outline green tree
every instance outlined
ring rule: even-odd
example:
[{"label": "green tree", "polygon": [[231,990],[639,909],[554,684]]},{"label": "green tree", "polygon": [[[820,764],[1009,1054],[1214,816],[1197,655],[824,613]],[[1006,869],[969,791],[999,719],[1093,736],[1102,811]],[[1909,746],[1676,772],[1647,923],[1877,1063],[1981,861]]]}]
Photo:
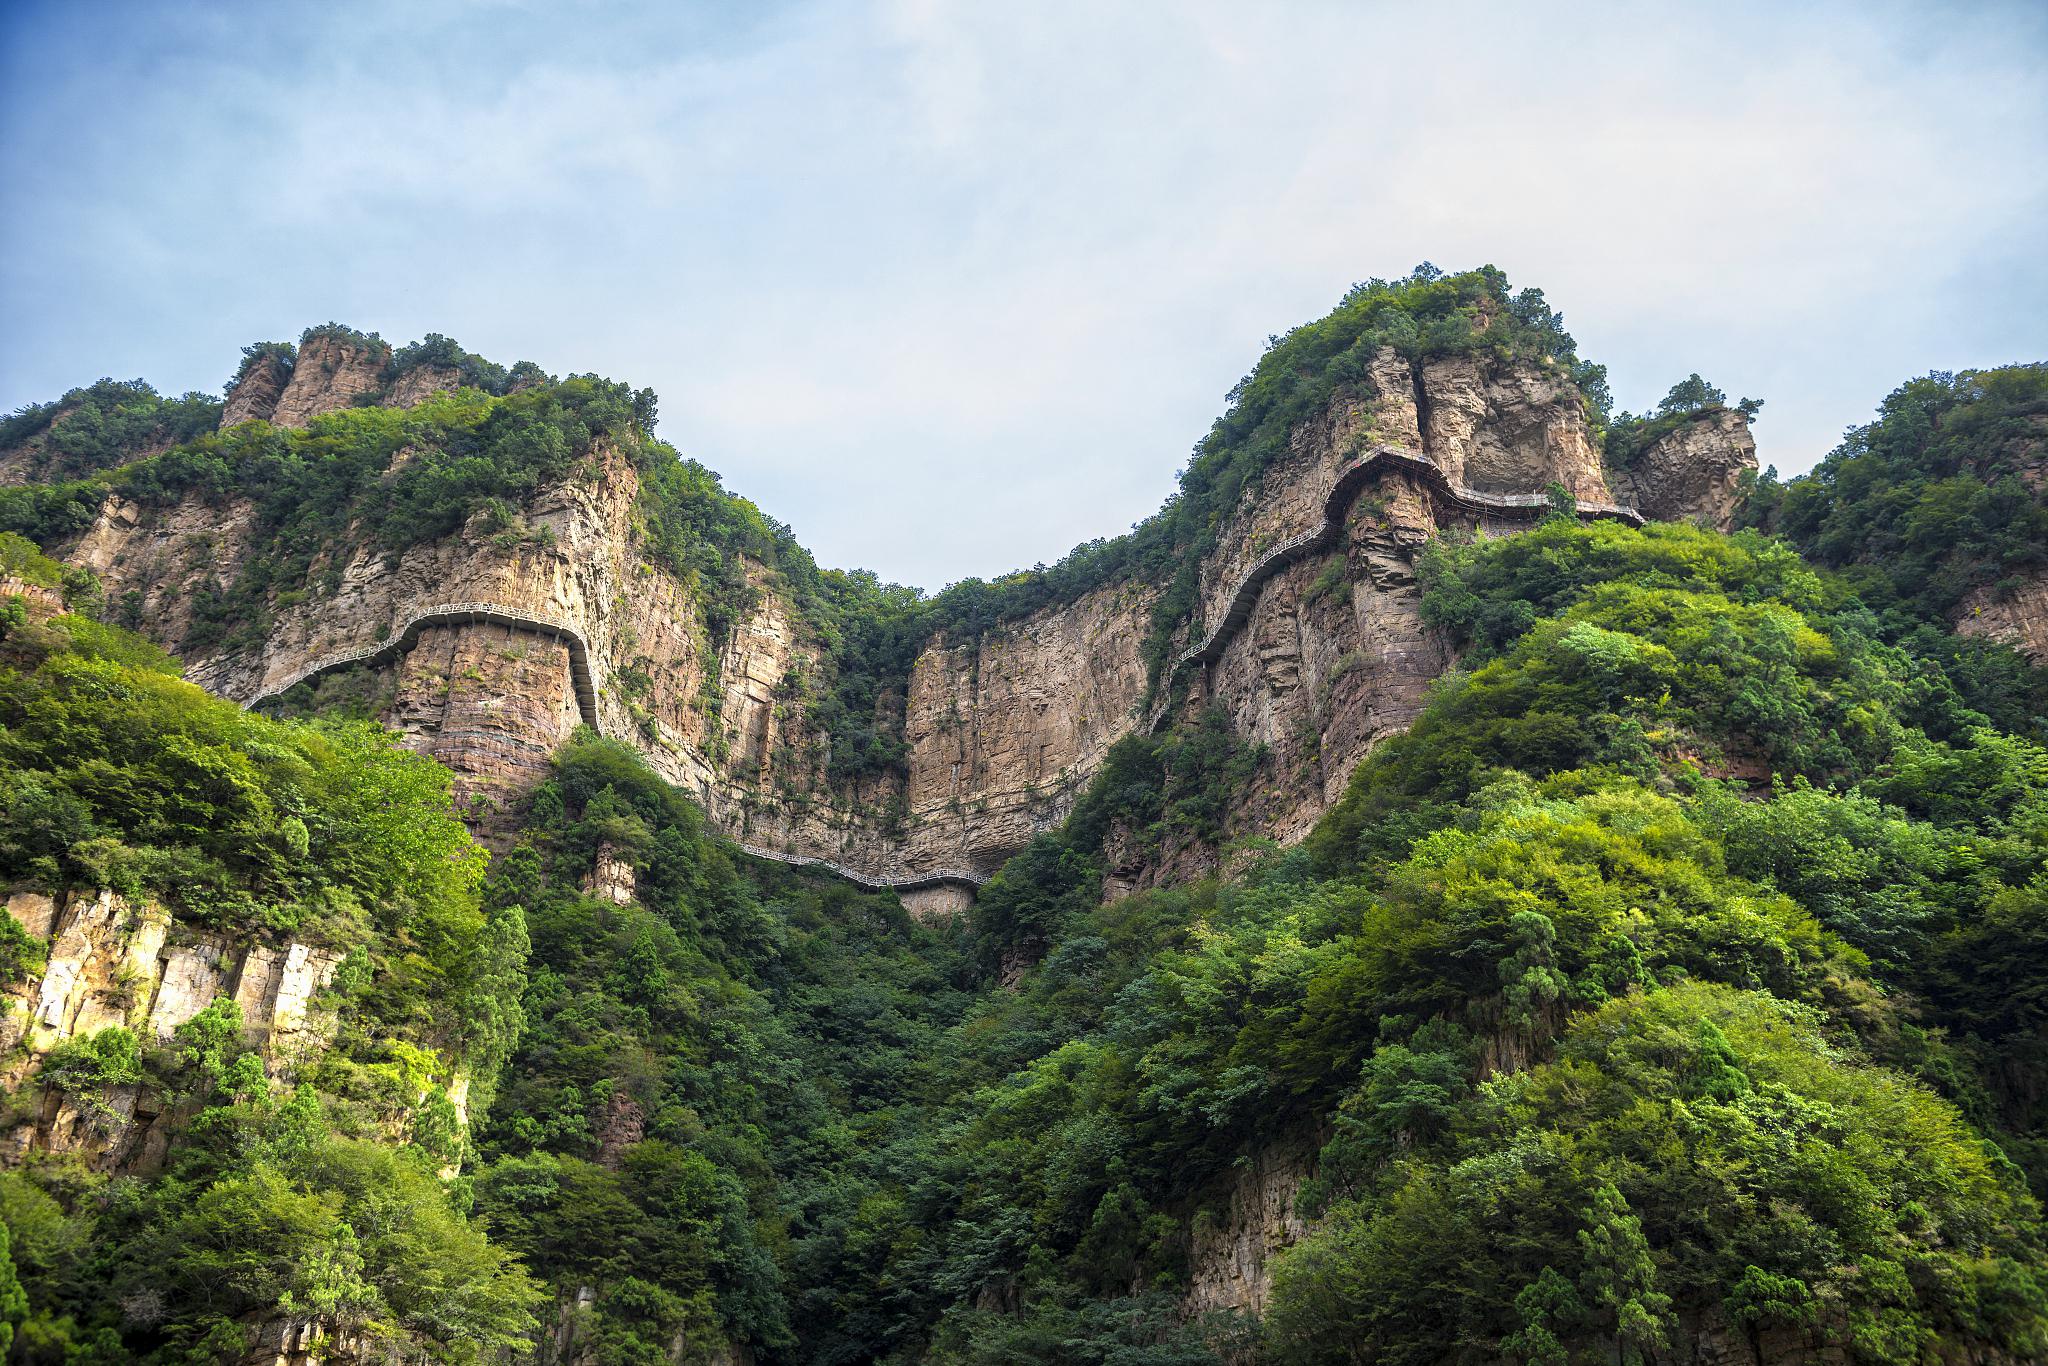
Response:
[{"label": "green tree", "polygon": [[1675,385],[1659,403],[1657,410],[1659,417],[1693,413],[1709,407],[1726,406],[1726,392],[1704,381],[1696,371]]}]

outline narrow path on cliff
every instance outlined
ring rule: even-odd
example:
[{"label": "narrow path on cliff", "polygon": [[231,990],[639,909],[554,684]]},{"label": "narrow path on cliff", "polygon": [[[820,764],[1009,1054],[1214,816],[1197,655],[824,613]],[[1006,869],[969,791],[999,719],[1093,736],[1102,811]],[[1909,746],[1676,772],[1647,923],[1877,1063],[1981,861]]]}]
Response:
[{"label": "narrow path on cliff", "polygon": [[[1335,546],[1341,540],[1347,511],[1370,477],[1394,469],[1420,476],[1445,502],[1469,511],[1535,520],[1548,513],[1552,506],[1549,494],[1498,494],[1482,492],[1451,481],[1442,469],[1421,454],[1383,445],[1349,462],[1338,471],[1323,501],[1323,524],[1271,549],[1242,574],[1232,590],[1224,614],[1201,641],[1175,659],[1175,672],[1190,665],[1213,664],[1249,617],[1266,582],[1280,570],[1306,556]],[[1578,502],[1577,513],[1584,520],[1611,518],[1639,526],[1646,520],[1635,508],[1616,503]],[[1147,727],[1155,734],[1168,715],[1163,703]]]},{"label": "narrow path on cliff", "polygon": [[[597,708],[597,692],[588,643],[582,633],[568,621],[478,601],[438,604],[413,614],[385,640],[336,653],[296,670],[245,703],[252,708],[277,699],[296,686],[342,668],[388,662],[412,650],[425,630],[438,626],[497,625],[549,636],[563,642],[568,649],[570,674],[581,721],[601,734],[606,733]],[[753,857],[828,871],[868,888],[904,891],[952,883],[980,887],[987,876],[964,869],[942,868],[923,872],[882,875],[861,871],[822,857],[793,854],[735,840],[740,850]]]}]

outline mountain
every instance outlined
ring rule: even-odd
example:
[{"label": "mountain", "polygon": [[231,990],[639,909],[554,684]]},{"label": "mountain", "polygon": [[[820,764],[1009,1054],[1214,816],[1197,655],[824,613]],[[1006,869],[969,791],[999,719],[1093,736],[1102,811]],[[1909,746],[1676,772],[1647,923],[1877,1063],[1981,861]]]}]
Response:
[{"label": "mountain", "polygon": [[1752,415],[1693,375],[1652,414],[1619,413],[1540,292],[1427,269],[1355,287],[1329,316],[1273,340],[1152,520],[1046,567],[924,595],[816,564],[784,528],[653,436],[655,395],[606,380],[491,364],[438,335],[402,349],[333,323],[247,349],[223,401],[104,381],[0,424],[0,969],[10,984],[0,1320],[22,1360],[1063,1361],[2022,1361],[2048,1351],[2048,1265],[2038,1200],[2047,1184],[2048,685],[2021,650],[2036,549],[2039,366],[1913,382],[1807,480],[1758,477]]},{"label": "mountain", "polygon": [[[1553,482],[1579,500],[1581,516],[1638,516],[1615,503],[1595,440],[1598,416],[1571,378],[1571,350],[1538,300],[1528,320],[1491,276],[1370,288],[1277,346],[1197,457],[1173,506],[1133,534],[1080,549],[1065,563],[915,601],[864,576],[822,573],[780,528],[646,434],[629,391],[585,377],[523,384],[437,340],[401,351],[335,326],[310,330],[298,347],[250,347],[213,438],[48,492],[61,507],[22,526],[97,574],[116,619],[145,628],[213,692],[250,704],[347,692],[455,772],[462,800],[512,811],[578,723],[633,745],[733,838],[782,856],[823,859],[946,905],[1061,817],[1119,738],[1210,705],[1225,709],[1236,734],[1269,750],[1264,796],[1227,816],[1226,827],[1297,839],[1375,741],[1406,724],[1449,657],[1417,619],[1412,559],[1439,532],[1513,531],[1545,516]],[[1745,420],[1727,409],[1667,434],[1637,457],[1697,471],[1694,487],[1654,478],[1659,515],[1728,518],[1734,486],[1755,462]],[[79,420],[60,411],[0,460],[19,468]],[[1404,354],[1395,320],[1444,330]]]}]

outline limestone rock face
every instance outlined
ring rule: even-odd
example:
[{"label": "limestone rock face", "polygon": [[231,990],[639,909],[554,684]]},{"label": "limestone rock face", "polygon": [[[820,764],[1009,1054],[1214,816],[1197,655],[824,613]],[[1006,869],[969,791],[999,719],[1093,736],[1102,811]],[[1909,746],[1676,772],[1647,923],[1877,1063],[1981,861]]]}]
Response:
[{"label": "limestone rock face", "polygon": [[71,564],[94,571],[102,583],[109,612],[116,622],[133,625],[174,650],[186,642],[192,629],[194,605],[204,592],[223,592],[230,587],[248,555],[254,524],[254,509],[244,500],[231,500],[218,507],[197,499],[186,499],[166,509],[147,508],[114,494],[103,503],[95,520],[64,555]]},{"label": "limestone rock face", "polygon": [[311,1000],[329,982],[343,955],[337,950],[289,940],[276,945],[227,942],[212,933],[177,924],[163,907],[103,889],[57,897],[32,890],[11,894],[6,909],[33,936],[48,940],[48,964],[38,980],[7,992],[0,1045],[25,1044],[28,1057],[14,1062],[8,1084],[18,1080],[23,1067],[59,1044],[118,1024],[164,1039],[220,996],[239,1003],[248,1037],[280,1060],[289,1045],[319,1031]]},{"label": "limestone rock face", "polygon": [[[0,1086],[19,1090],[56,1046],[118,1025],[147,1039],[164,1040],[218,998],[232,999],[241,1007],[246,1041],[262,1051],[267,1070],[280,1081],[294,1075],[326,1045],[334,1021],[314,1003],[345,956],[335,948],[288,939],[272,945],[180,925],[164,907],[101,888],[56,896],[31,889],[13,892],[6,909],[26,931],[47,944],[47,966],[36,979],[11,984],[0,995],[0,1048],[10,1059],[0,1071]],[[131,1168],[160,1156],[161,1136],[151,1133],[154,1100],[142,1088],[116,1086],[102,1101],[104,1112],[53,1091],[12,1131],[0,1136],[0,1150],[17,1155],[28,1149],[76,1150],[103,1168]]]},{"label": "limestone rock face", "polygon": [[919,658],[911,676],[904,731],[910,750],[906,795],[912,859],[951,860],[955,866],[991,868],[1063,817],[1112,744],[1130,732],[1146,680],[1141,654],[1155,592],[1148,587],[1116,585],[1087,594],[1067,607],[1038,614],[963,647],[936,643]]},{"label": "limestone rock face", "polygon": [[[657,771],[695,796],[720,831],[759,851],[828,863],[886,882],[928,884],[948,869],[985,874],[1065,815],[1115,742],[1160,718],[1139,714],[1148,689],[1145,650],[1160,584],[1118,581],[970,640],[932,639],[877,721],[902,730],[903,770],[850,782],[829,779],[833,740],[809,720],[821,668],[818,641],[766,568],[751,566],[752,609],[714,639],[693,587],[644,558],[636,527],[639,474],[621,453],[600,447],[561,481],[534,494],[509,527],[477,518],[455,534],[398,553],[345,541],[311,567],[305,597],[275,614],[260,643],[227,651],[193,626],[192,602],[233,584],[255,545],[254,509],[239,501],[148,508],[111,498],[66,555],[99,573],[108,602],[183,657],[192,681],[241,702],[275,697],[312,675],[362,701],[454,772],[463,811],[487,842],[505,834],[553,751],[581,723],[635,746]],[[1556,481],[1593,503],[1608,497],[1575,389],[1553,365],[1473,354],[1415,365],[1385,349],[1292,436],[1284,453],[1229,512],[1198,569],[1198,609],[1173,649],[1205,644],[1189,705],[1217,707],[1268,756],[1228,829],[1291,840],[1306,831],[1374,743],[1409,724],[1450,654],[1421,620],[1412,559],[1432,534],[1452,527],[1506,534],[1530,523],[1537,509],[1487,511],[1453,486],[1531,494]],[[381,385],[382,356],[329,333],[305,345],[273,419],[299,422]],[[453,370],[419,369],[382,397],[414,402],[455,379]],[[1116,887],[1165,874],[1134,855]],[[1399,459],[1357,478],[1361,456],[1384,448]],[[919,899],[932,914],[951,908],[957,893]]]},{"label": "limestone rock face", "polygon": [[357,1366],[386,1359],[386,1350],[370,1335],[316,1318],[280,1317],[257,1324],[252,1347],[240,1358],[241,1366]]},{"label": "limestone rock face", "polygon": [[970,889],[954,884],[940,884],[931,886],[906,890],[901,893],[901,900],[912,916],[928,923],[942,922],[966,913],[974,905],[974,897]]},{"label": "limestone rock face", "polygon": [[635,898],[637,891],[637,876],[632,865],[615,846],[603,842],[598,849],[591,870],[582,881],[582,890],[589,896],[618,905],[628,904]]},{"label": "limestone rock face", "polygon": [[1584,501],[1611,502],[1598,451],[1576,386],[1559,366],[1498,358],[1490,353],[1470,353],[1429,360],[1421,370],[1422,450],[1455,482],[1486,493],[1536,493],[1555,481]]},{"label": "limestone rock face", "polygon": [[1305,560],[1268,581],[1248,622],[1208,670],[1207,699],[1227,711],[1239,735],[1268,747],[1270,760],[1236,826],[1264,829],[1283,844],[1299,839],[1341,793],[1355,765],[1381,738],[1406,728],[1421,710],[1430,684],[1450,665],[1449,645],[1421,621],[1412,557],[1442,527],[1470,522],[1441,515],[1426,489],[1398,475],[1384,480],[1354,504],[1343,543],[1329,558]]},{"label": "limestone rock face", "polygon": [[1305,1144],[1276,1146],[1254,1154],[1249,1164],[1238,1168],[1218,1218],[1197,1220],[1191,1236],[1188,1287],[1182,1305],[1191,1316],[1223,1309],[1261,1315],[1269,1304],[1275,1255],[1301,1238],[1309,1228],[1295,1211],[1296,1195],[1313,1170],[1314,1148]]},{"label": "limestone rock face", "polygon": [[227,398],[220,425],[224,429],[252,420],[271,420],[292,377],[292,367],[279,355],[265,353],[252,360],[240,375]]},{"label": "limestone rock face", "polygon": [[278,398],[269,420],[281,427],[303,427],[317,415],[353,406],[358,395],[376,392],[383,386],[384,354],[332,333],[315,333],[301,345],[289,381]]},{"label": "limestone rock face", "polygon": [[1615,473],[1615,494],[1653,520],[1693,521],[1724,532],[1732,528],[1741,498],[1742,478],[1758,469],[1756,448],[1747,417],[1735,409],[1723,408],[1705,411],[1657,439],[1633,458],[1626,469]]},{"label": "limestone rock face", "polygon": [[2012,646],[2038,664],[2048,664],[2048,572],[2021,576],[2011,585],[1980,588],[1969,595],[1961,604],[1954,627],[1959,633],[1982,636]]},{"label": "limestone rock face", "polygon": [[381,400],[383,407],[408,408],[442,393],[452,392],[460,384],[460,374],[454,367],[423,365],[407,371],[398,378]]},{"label": "limestone rock face", "polygon": [[571,686],[568,645],[556,637],[502,625],[430,627],[388,672],[395,679],[383,719],[407,736],[412,746],[447,766],[456,776],[455,805],[479,832],[503,830],[520,794],[536,785],[546,774],[550,755],[572,732],[580,719]]}]

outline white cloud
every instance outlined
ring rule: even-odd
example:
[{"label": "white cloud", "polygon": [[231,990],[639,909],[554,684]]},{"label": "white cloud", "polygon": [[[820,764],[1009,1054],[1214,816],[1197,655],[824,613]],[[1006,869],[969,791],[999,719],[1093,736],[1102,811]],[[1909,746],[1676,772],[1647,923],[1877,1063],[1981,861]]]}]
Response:
[{"label": "white cloud", "polygon": [[8,74],[0,171],[38,191],[7,221],[0,288],[15,326],[0,338],[0,403],[26,402],[102,372],[147,373],[168,388],[216,384],[240,342],[336,316],[401,337],[439,329],[488,354],[616,374],[663,392],[664,432],[797,528],[825,559],[928,585],[1044,559],[1147,514],[1266,335],[1323,311],[1354,278],[1491,261],[1546,291],[1629,405],[1643,406],[1690,369],[1770,401],[1760,433],[1768,459],[1803,468],[1898,381],[1925,369],[2041,356],[2048,277],[2035,262],[2048,182],[2048,82],[2042,19],[2022,7],[1927,16],[1914,8],[1448,5],[975,5],[895,0],[871,8],[795,5],[730,27],[722,10],[504,5],[329,13],[237,5],[137,26],[112,56],[55,10],[34,21],[38,66]]}]

